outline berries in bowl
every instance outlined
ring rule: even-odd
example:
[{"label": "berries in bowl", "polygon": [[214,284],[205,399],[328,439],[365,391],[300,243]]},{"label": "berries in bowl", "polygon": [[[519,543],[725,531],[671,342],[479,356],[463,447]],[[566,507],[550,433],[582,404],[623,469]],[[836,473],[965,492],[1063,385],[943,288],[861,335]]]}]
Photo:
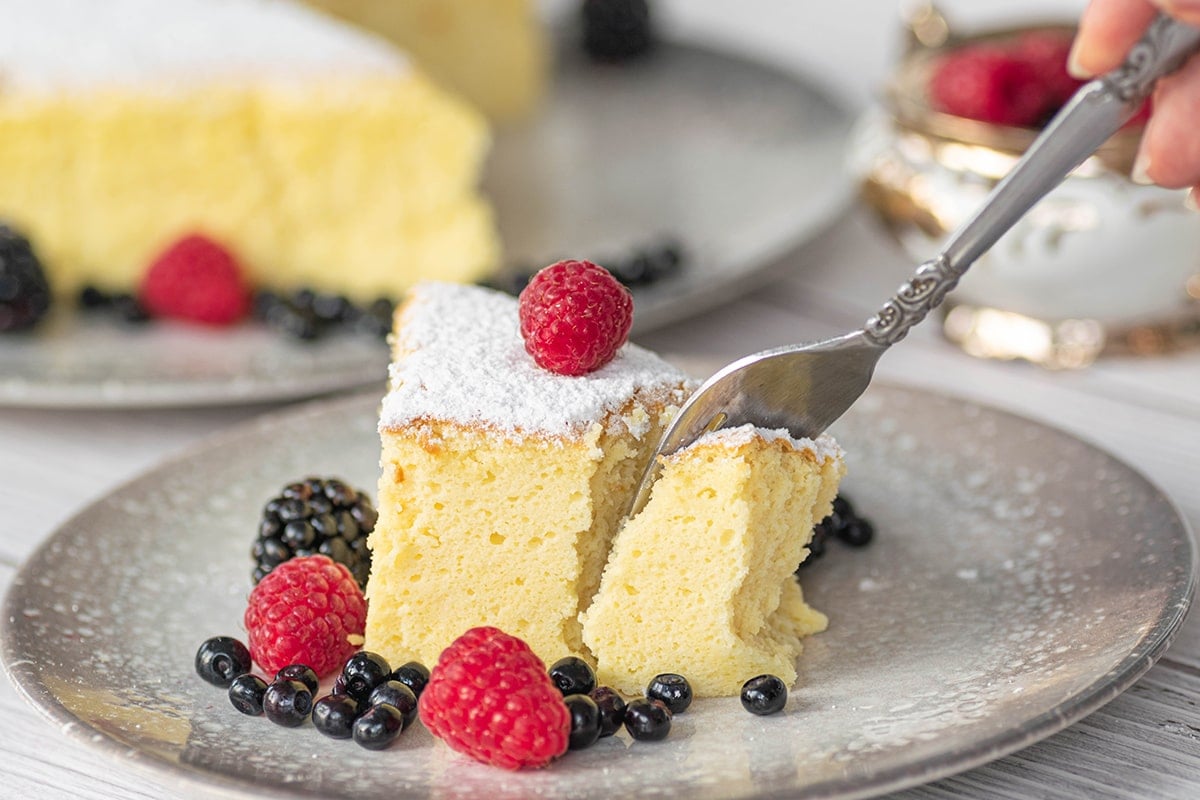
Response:
[{"label": "berries in bowl", "polygon": [[[1187,290],[1198,270],[1192,254],[1200,244],[1200,219],[1184,206],[1185,192],[1138,184],[1131,175],[1143,125],[1152,109],[1144,108],[978,259],[940,310],[945,335],[972,355],[1030,361],[1054,368],[1084,367],[1103,354],[1160,352],[1195,340],[1200,304]],[[1084,84],[1068,74],[1066,64],[1075,30],[1066,25],[1038,24],[960,34],[941,17],[932,25],[927,15],[913,22],[910,48],[898,61],[879,106],[861,120],[851,147],[850,163],[864,201],[915,264],[935,257],[946,238],[970,219],[1039,134],[1041,129]]]}]

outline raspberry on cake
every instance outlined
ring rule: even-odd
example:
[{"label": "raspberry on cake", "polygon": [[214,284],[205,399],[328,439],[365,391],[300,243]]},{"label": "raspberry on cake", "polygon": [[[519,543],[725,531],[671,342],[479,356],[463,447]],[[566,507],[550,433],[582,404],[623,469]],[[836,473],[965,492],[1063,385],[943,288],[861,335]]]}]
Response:
[{"label": "raspberry on cake", "polygon": [[814,525],[828,515],[844,469],[842,451],[828,434],[814,440],[795,440],[783,432],[744,427],[709,433],[690,446],[666,458],[646,507],[624,526],[616,538],[596,599],[583,614],[583,640],[597,661],[597,680],[631,694],[640,692],[656,674],[669,670],[686,676],[697,696],[736,696],[748,678],[772,672],[790,685],[796,678],[795,661],[801,650],[801,638],[826,628],[826,617],[806,604],[793,572],[804,556]]},{"label": "raspberry on cake", "polygon": [[430,664],[460,632],[478,625],[495,625],[523,639],[548,663],[570,654],[584,655],[578,617],[598,588],[610,541],[664,427],[692,386],[684,374],[648,351],[627,343],[607,366],[583,376],[556,375],[536,366],[525,350],[519,333],[517,300],[499,292],[472,286],[421,284],[397,312],[390,390],[381,409],[382,469],[378,497],[379,518],[368,543],[373,552],[365,646],[397,663],[414,658]]},{"label": "raspberry on cake", "polygon": [[396,297],[421,278],[472,282],[495,267],[499,250],[489,206],[476,188],[489,137],[483,115],[437,86],[392,44],[295,3],[270,0],[0,0],[0,215],[25,231],[36,245],[55,293],[69,298],[87,284],[108,293],[132,292],[155,254],[188,232],[201,230],[238,257],[254,286],[284,291],[305,287],[366,303],[380,296]]}]

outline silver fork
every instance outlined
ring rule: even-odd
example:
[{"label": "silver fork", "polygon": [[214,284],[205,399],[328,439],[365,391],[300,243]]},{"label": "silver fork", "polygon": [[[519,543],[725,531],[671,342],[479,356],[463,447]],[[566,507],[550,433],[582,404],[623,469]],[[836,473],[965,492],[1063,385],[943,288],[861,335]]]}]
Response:
[{"label": "silver fork", "polygon": [[635,514],[645,505],[660,468],[661,458],[686,446],[708,431],[750,423],[767,428],[786,428],[797,438],[816,437],[841,416],[867,388],[879,357],[941,303],[966,270],[1027,212],[1135,114],[1159,77],[1174,71],[1200,46],[1200,31],[1159,14],[1120,67],[1084,85],[1039,136],[1005,178],[992,191],[976,214],[951,236],[935,258],[920,265],[912,276],[859,330],[834,339],[767,350],[741,358],[718,371],[690,397],[663,436],[628,513]]}]

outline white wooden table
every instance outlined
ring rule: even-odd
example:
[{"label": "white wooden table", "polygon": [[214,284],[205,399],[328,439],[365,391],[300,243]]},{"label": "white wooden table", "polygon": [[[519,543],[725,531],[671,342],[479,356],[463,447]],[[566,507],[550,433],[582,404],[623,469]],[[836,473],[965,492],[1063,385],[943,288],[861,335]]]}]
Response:
[{"label": "white wooden table", "polygon": [[[1196,529],[1200,521],[1200,352],[1148,360],[1104,361],[1085,371],[1051,373],[1026,365],[972,360],[942,340],[929,322],[883,359],[878,376],[973,398],[1058,426],[1120,455],[1171,495]],[[1200,616],[1193,615],[1162,660],[1129,691],[1095,714],[1040,743],[981,768],[897,795],[904,798],[1200,798]],[[24,558],[75,510],[204,436],[269,409],[261,406],[177,411],[89,412],[0,409],[0,589],[7,589]],[[862,213],[854,212],[793,257],[766,287],[702,316],[643,337],[642,342],[685,364],[732,358],[764,347],[841,332],[859,324],[907,276],[911,266]],[[812,16],[816,30],[794,34],[812,45],[793,61],[802,68],[842,63],[830,76],[852,99],[863,100],[885,66],[892,28],[893,2],[881,0],[822,5],[822,13],[756,0],[737,4],[736,21],[720,26],[721,13],[735,4],[668,4],[682,28],[761,46],[760,52],[785,57],[787,36],[769,15],[795,20]],[[151,776],[132,772],[70,740],[23,703],[6,680],[0,683],[0,797],[125,800],[174,796]],[[861,29],[852,53],[845,53],[846,36]],[[1054,6],[1079,8],[1075,1]]]}]

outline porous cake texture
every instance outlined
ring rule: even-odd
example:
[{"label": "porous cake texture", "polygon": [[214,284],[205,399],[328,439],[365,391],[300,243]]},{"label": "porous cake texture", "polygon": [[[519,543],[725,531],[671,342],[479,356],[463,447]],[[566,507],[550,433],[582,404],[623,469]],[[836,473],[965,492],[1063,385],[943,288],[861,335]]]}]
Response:
[{"label": "porous cake texture", "polygon": [[685,375],[648,351],[626,344],[610,364],[584,377],[560,376],[537,367],[522,347],[515,299],[483,288],[436,283],[417,286],[397,313],[390,388],[381,408],[382,467],[378,498],[379,520],[369,540],[373,553],[365,647],[399,663],[414,658],[433,664],[444,647],[470,627],[491,624],[523,639],[548,663],[569,654],[585,655],[578,615],[595,594],[618,522],[662,431],[692,386]]},{"label": "porous cake texture", "polygon": [[422,278],[471,281],[490,271],[500,258],[491,212],[476,186],[490,136],[480,113],[436,86],[393,45],[302,6],[280,0],[0,0],[0,215],[32,237],[57,293],[73,293],[87,283],[112,292],[134,288],[154,255],[183,235],[203,232],[233,250],[256,285],[282,290],[305,286],[362,301],[395,295]]},{"label": "porous cake texture", "polygon": [[664,460],[663,469],[644,508],[616,537],[597,597],[583,615],[583,640],[596,660],[598,680],[629,694],[639,694],[655,674],[672,671],[687,676],[697,696],[737,695],[746,679],[769,672],[792,684],[803,637],[826,628],[826,617],[806,604],[793,572],[806,556],[814,525],[828,515],[845,468],[841,450],[827,434],[815,440],[794,440],[785,433],[745,427],[711,433]]}]

